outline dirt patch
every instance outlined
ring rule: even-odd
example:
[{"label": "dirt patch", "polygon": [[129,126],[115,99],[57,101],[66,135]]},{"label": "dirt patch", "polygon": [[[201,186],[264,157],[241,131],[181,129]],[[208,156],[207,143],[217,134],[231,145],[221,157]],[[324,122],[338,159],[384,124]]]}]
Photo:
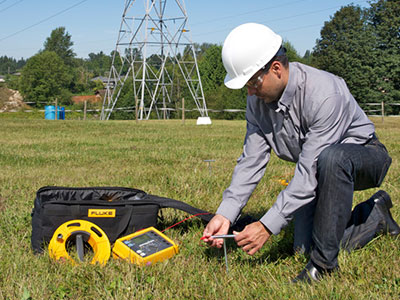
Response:
[{"label": "dirt patch", "polygon": [[19,92],[20,91],[9,89],[4,86],[0,86],[0,113],[5,112],[18,111],[22,109],[29,109],[29,106],[24,103],[23,98]]}]

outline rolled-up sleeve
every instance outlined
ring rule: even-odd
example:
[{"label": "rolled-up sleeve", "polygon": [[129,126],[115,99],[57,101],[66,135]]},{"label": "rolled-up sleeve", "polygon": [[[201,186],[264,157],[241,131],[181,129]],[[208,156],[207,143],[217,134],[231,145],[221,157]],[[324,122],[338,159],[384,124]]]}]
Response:
[{"label": "rolled-up sleeve", "polygon": [[309,113],[313,114],[312,121],[307,132],[303,146],[297,162],[294,175],[287,188],[279,194],[275,203],[260,220],[273,234],[278,234],[288,223],[291,219],[294,212],[301,207],[309,203],[315,199],[317,183],[316,174],[318,157],[323,150],[330,145],[339,143],[347,128],[351,120],[348,103],[342,99],[340,95],[334,95],[320,102],[322,104],[315,108],[311,107]]},{"label": "rolled-up sleeve", "polygon": [[224,216],[233,224],[236,219],[247,202],[253,191],[263,176],[270,157],[270,148],[264,136],[259,127],[253,124],[247,120],[247,129],[242,154],[237,161],[237,164],[234,170],[230,186],[223,192],[223,199],[216,213]]}]

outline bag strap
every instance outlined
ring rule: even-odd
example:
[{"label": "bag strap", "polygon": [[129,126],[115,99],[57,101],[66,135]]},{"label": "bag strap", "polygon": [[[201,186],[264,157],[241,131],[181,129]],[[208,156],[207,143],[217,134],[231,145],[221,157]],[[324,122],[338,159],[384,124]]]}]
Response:
[{"label": "bag strap", "polygon": [[201,209],[196,208],[186,203],[181,201],[154,195],[147,194],[145,198],[148,198],[148,200],[158,204],[161,208],[173,208],[178,209],[184,211],[193,215],[199,214],[198,217],[207,222],[209,222],[214,216],[214,214]]}]

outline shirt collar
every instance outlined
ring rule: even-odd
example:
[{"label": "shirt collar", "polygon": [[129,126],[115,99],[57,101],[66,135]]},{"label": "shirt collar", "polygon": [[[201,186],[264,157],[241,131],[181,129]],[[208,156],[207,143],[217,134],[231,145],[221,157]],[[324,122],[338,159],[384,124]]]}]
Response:
[{"label": "shirt collar", "polygon": [[288,82],[284,91],[281,97],[277,102],[277,107],[276,112],[282,111],[285,112],[289,109],[293,101],[296,89],[297,83],[297,69],[295,65],[293,64],[289,64],[289,75]]}]

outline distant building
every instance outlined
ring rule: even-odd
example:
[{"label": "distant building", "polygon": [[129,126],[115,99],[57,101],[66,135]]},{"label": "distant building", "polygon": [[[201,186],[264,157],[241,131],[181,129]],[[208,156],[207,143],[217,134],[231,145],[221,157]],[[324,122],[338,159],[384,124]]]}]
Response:
[{"label": "distant building", "polygon": [[[91,79],[92,82],[97,81],[101,81],[106,89],[109,82],[109,78],[104,76],[98,76]],[[109,87],[112,88],[115,86],[115,79],[111,78],[110,79],[110,83]]]},{"label": "distant building", "polygon": [[104,97],[105,93],[105,90],[95,91],[95,95],[90,95],[74,96],[70,99],[76,104],[82,103],[84,102],[97,103],[102,101]]}]

